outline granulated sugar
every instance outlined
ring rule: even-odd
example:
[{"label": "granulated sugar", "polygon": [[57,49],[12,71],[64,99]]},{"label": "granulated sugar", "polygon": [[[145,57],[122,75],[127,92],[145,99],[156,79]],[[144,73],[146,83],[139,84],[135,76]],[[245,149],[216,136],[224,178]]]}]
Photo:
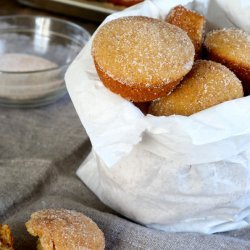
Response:
[{"label": "granulated sugar", "polygon": [[[60,73],[59,69],[55,69],[59,66],[57,64],[41,57],[37,56],[19,53],[8,53],[0,55],[0,72],[4,72],[0,76],[0,98],[6,98],[16,100],[27,100],[31,99],[40,98],[56,90],[59,86],[63,84],[63,80],[59,73]],[[54,69],[56,70],[49,70]]]},{"label": "granulated sugar", "polygon": [[7,53],[9,54],[4,54],[0,56],[0,71],[11,72],[27,72],[31,71],[44,70],[57,67],[57,64],[54,63],[41,57],[25,54],[11,53]]}]

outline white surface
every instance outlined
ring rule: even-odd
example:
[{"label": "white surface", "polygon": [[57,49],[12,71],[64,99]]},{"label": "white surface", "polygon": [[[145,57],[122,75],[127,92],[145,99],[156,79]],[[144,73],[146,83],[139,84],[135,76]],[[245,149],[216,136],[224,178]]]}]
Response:
[{"label": "white surface", "polygon": [[[250,97],[238,99],[221,104],[188,117],[180,116],[159,117],[145,116],[133,105],[119,96],[112,93],[104,87],[97,76],[91,55],[91,40],[79,55],[70,67],[66,75],[67,87],[78,114],[89,136],[93,146],[93,153],[78,171],[78,175],[98,196],[103,202],[126,216],[145,225],[169,231],[189,231],[211,233],[230,230],[240,228],[248,224],[250,212],[250,187],[249,183],[250,169]],[[118,17],[128,15],[144,15],[157,18],[164,18],[170,9],[177,4],[182,4],[201,12],[205,15],[208,22],[208,29],[233,26],[232,21],[221,8],[216,1],[188,0],[157,0],[145,2],[119,13],[115,13],[107,18],[105,22]],[[240,24],[249,22],[249,17],[243,17],[247,19],[236,23],[238,27],[245,28]],[[225,1],[229,5],[232,1]]]}]

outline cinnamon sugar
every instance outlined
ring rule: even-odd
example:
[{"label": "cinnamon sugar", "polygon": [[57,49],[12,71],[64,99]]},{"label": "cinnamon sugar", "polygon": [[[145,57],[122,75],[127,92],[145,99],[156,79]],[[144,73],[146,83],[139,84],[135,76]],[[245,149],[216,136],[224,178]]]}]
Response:
[{"label": "cinnamon sugar", "polygon": [[60,88],[64,83],[57,64],[53,62],[38,56],[31,55],[19,53],[8,53],[0,55],[0,72],[2,72],[0,80],[0,98],[6,98],[10,100],[24,101],[43,97],[54,92]]},{"label": "cinnamon sugar", "polygon": [[50,69],[58,67],[58,65],[52,62],[41,57],[36,56],[32,55],[16,53],[8,53],[0,55],[0,71],[9,72],[24,72],[37,71]]}]

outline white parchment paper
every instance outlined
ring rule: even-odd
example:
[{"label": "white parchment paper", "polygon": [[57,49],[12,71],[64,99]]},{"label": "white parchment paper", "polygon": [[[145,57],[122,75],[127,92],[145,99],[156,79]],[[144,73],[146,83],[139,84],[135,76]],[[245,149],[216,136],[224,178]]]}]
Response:
[{"label": "white parchment paper", "polygon": [[[245,97],[218,105],[188,117],[174,115],[167,117],[144,116],[134,105],[105,88],[97,75],[91,55],[92,38],[72,64],[66,74],[66,82],[68,90],[78,114],[90,138],[93,148],[92,153],[79,169],[77,174],[97,195],[103,202],[124,215],[147,226],[168,231],[187,231],[211,233],[232,230],[248,225],[250,218],[250,149],[250,97]],[[135,15],[141,15],[163,19],[172,7],[181,4],[206,15],[208,30],[218,28],[235,26],[249,31],[250,19],[250,12],[244,12],[249,6],[246,0],[237,1],[237,9],[234,0],[159,0],[147,1],[110,16],[103,23],[122,16]]]}]

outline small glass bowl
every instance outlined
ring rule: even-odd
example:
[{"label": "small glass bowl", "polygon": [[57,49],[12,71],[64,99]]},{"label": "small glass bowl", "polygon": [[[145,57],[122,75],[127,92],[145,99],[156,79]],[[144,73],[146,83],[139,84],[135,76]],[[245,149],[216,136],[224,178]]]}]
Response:
[{"label": "small glass bowl", "polygon": [[[17,15],[11,16],[0,17],[0,105],[4,106],[25,107],[34,107],[48,104],[65,95],[67,91],[64,80],[65,73],[69,65],[77,55],[90,38],[90,34],[83,28],[73,23],[55,18],[35,16],[22,16]],[[13,70],[13,65],[18,68],[17,61],[19,61],[19,66],[23,69]],[[15,61],[4,60],[10,56]],[[41,66],[41,60],[45,60],[47,63]],[[6,67],[6,61],[8,62]]]}]

